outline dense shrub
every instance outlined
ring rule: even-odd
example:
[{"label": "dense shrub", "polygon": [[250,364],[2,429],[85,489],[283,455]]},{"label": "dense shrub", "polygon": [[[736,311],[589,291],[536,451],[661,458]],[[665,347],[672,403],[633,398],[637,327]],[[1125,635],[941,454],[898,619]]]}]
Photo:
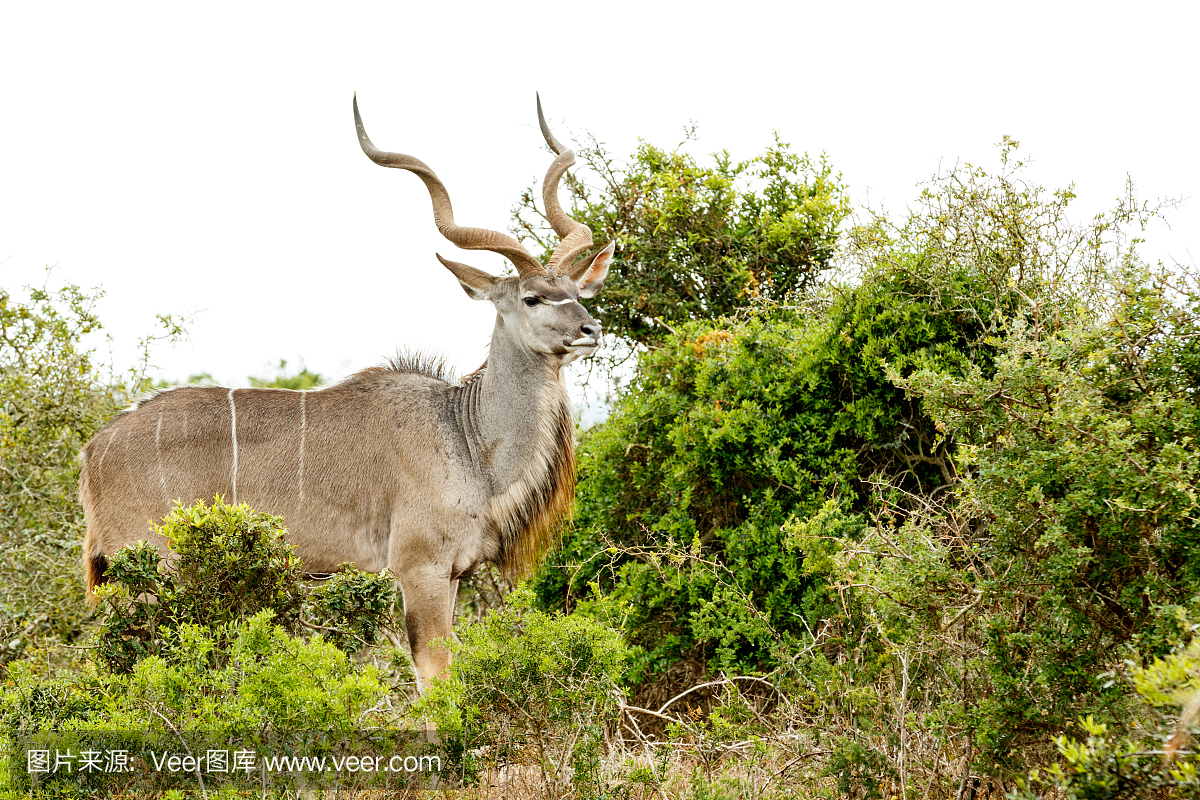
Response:
[{"label": "dense shrub", "polygon": [[1058,759],[1018,780],[1015,800],[1028,800],[1048,794],[1088,800],[1117,797],[1135,800],[1163,797],[1193,798],[1200,796],[1200,776],[1195,749],[1189,745],[1197,732],[1197,717],[1200,712],[1200,689],[1196,677],[1200,669],[1200,642],[1194,640],[1144,667],[1131,665],[1131,683],[1136,692],[1134,724],[1105,725],[1090,716],[1079,721],[1079,735],[1054,738]]},{"label": "dense shrub", "polygon": [[456,655],[446,680],[434,682],[415,710],[435,721],[449,758],[469,777],[481,768],[524,764],[534,767],[541,779],[537,782],[558,797],[571,786],[589,796],[601,786],[601,761],[606,752],[606,728],[615,728],[619,704],[617,688],[624,668],[625,647],[617,631],[588,616],[548,613],[531,609],[532,595],[526,588],[517,588],[505,606],[489,613],[482,623],[469,626],[460,632],[460,641],[451,645]]},{"label": "dense shrub", "polygon": [[53,668],[71,661],[70,652],[57,645],[76,641],[83,633],[86,614],[79,561],[84,519],[76,498],[79,448],[129,399],[146,387],[150,346],[159,339],[175,340],[183,334],[179,319],[161,315],[162,333],[141,340],[141,361],[122,375],[98,361],[86,340],[98,336],[103,329],[93,307],[103,293],[69,285],[53,291],[49,271],[45,286],[29,289],[25,302],[0,287],[0,593],[0,664],[28,655]]},{"label": "dense shrub", "polygon": [[[296,638],[274,623],[268,609],[245,620],[207,627],[185,623],[173,633],[157,653],[138,661],[127,674],[91,669],[51,681],[33,675],[25,662],[12,663],[0,704],[0,720],[5,726],[5,748],[37,746],[68,755],[68,763],[77,764],[84,751],[107,752],[116,749],[129,753],[128,769],[121,772],[58,770],[39,776],[26,775],[24,754],[10,762],[9,787],[27,792],[31,776],[39,778],[41,797],[135,796],[158,797],[164,787],[203,788],[191,770],[177,774],[154,767],[152,754],[192,752],[201,757],[211,749],[254,752],[254,769],[249,776],[236,770],[202,770],[209,787],[245,780],[252,786],[260,779],[274,787],[292,780],[289,774],[260,773],[263,758],[296,754],[317,756],[360,741],[356,733],[396,722],[387,712],[388,688],[374,666],[355,664],[346,653],[320,637]],[[299,774],[298,780],[326,781],[329,776]]]},{"label": "dense shrub", "polygon": [[83,518],[75,499],[78,449],[121,403],[120,391],[107,391],[98,380],[100,371],[80,339],[100,329],[92,308],[96,298],[72,285],[57,292],[33,289],[29,302],[22,302],[0,289],[0,545],[0,664],[28,653],[43,655],[58,642],[72,642],[81,634],[84,617],[83,584],[78,564]]},{"label": "dense shrub", "polygon": [[[1125,197],[1114,211],[1078,228],[1065,220],[1069,192],[1047,198],[1006,171],[997,177],[970,170],[946,177],[925,195],[923,209],[898,230],[883,223],[857,233],[858,253],[877,266],[917,261],[931,278],[966,264],[997,292],[1013,296],[986,339],[994,355],[959,372],[886,362],[887,377],[936,422],[939,444],[954,442],[952,480],[945,491],[918,497],[892,476],[879,476],[865,532],[830,559],[838,590],[873,622],[863,632],[886,656],[851,676],[883,700],[905,687],[904,718],[883,703],[850,709],[832,697],[829,707],[898,741],[927,741],[924,759],[953,748],[969,773],[999,782],[1054,755],[1053,735],[1084,734],[1079,719],[1129,731],[1132,695],[1113,675],[1127,658],[1142,664],[1169,651],[1185,635],[1181,620],[1194,617],[1200,591],[1196,487],[1200,482],[1200,329],[1200,286],[1185,271],[1141,264],[1125,231],[1145,220],[1146,210]],[[800,533],[797,543],[812,550],[826,545]],[[960,299],[959,308],[978,304],[978,293]]]},{"label": "dense shrub", "polygon": [[[113,555],[104,585],[99,588],[101,625],[90,664],[53,680],[37,675],[29,662],[13,662],[0,701],[0,724],[10,738],[52,733],[56,748],[80,750],[108,737],[134,754],[146,748],[224,747],[262,745],[269,754],[315,754],[359,742],[358,732],[403,722],[391,709],[385,675],[376,667],[351,658],[363,645],[373,643],[382,625],[394,625],[392,577],[347,569],[313,589],[304,580],[280,519],[218,501],[175,509],[158,529],[172,543],[172,556],[161,563],[158,551],[146,542]],[[90,792],[144,791],[154,795],[165,780],[191,781],[191,776],[163,774],[142,757],[126,774],[80,774],[63,770],[44,776],[47,792],[82,797]]]},{"label": "dense shrub", "polygon": [[[645,668],[654,672],[695,646],[718,656],[718,669],[770,668],[778,662],[777,645],[807,637],[836,612],[820,572],[805,568],[803,551],[787,546],[783,525],[792,517],[808,518],[832,499],[851,514],[865,511],[870,493],[866,480],[877,472],[893,477],[914,493],[930,492],[954,478],[950,449],[923,410],[886,376],[883,360],[908,372],[929,367],[954,376],[989,368],[993,347],[983,341],[987,327],[944,310],[971,288],[971,274],[948,275],[942,284],[900,268],[876,271],[862,286],[833,292],[817,317],[780,308],[725,322],[691,324],[640,358],[637,378],[605,424],[588,434],[582,443],[575,524],[561,551],[540,574],[535,587],[544,606],[570,607],[569,597],[586,594],[588,582],[597,580],[606,591],[618,588],[635,611],[629,627],[634,642],[646,649]],[[652,550],[686,550],[675,561],[655,561]]]},{"label": "dense shrub", "polygon": [[[966,673],[962,699],[976,747],[999,768],[1051,731],[1067,730],[1080,718],[1095,714],[1098,721],[1122,719],[1121,687],[1102,677],[1131,652],[1141,661],[1166,653],[1181,637],[1180,619],[1196,615],[1200,596],[1200,529],[1195,488],[1200,482],[1196,443],[1200,438],[1198,297],[1171,297],[1163,276],[1132,270],[1108,276],[1112,303],[1095,310],[1057,309],[1053,321],[1038,321],[1035,306],[1013,321],[990,375],[947,376],[926,369],[896,381],[922,400],[943,429],[959,441],[958,465],[965,475],[953,490],[900,526],[880,522],[854,556],[845,559],[845,578],[872,587],[870,606],[899,630],[904,619],[910,635],[896,636],[907,647],[923,634],[945,638],[947,621],[954,618],[953,649],[981,657]],[[915,618],[931,627],[911,626]]]},{"label": "dense shrub", "polygon": [[137,661],[126,674],[91,669],[75,676],[50,681],[34,676],[23,662],[16,662],[2,699],[3,722],[14,731],[55,730],[70,728],[147,732],[194,731],[207,732],[355,730],[363,715],[387,693],[374,667],[356,666],[345,653],[320,637],[298,638],[274,623],[274,614],[267,609],[241,621],[209,626],[184,624],[159,648],[159,652]]},{"label": "dense shrub", "polygon": [[[779,302],[805,291],[830,266],[839,226],[851,211],[845,189],[827,161],[796,154],[778,138],[761,156],[737,163],[725,152],[714,154],[711,163],[702,163],[679,148],[669,152],[643,142],[627,165],[620,165],[594,140],[580,152],[598,186],[590,186],[568,174],[567,181],[572,197],[571,215],[591,228],[596,242],[618,241],[621,267],[610,272],[603,293],[583,303],[604,323],[606,334],[644,345],[660,344],[675,328],[695,320],[713,320],[735,312],[757,299]],[[514,214],[517,229],[533,237],[548,254],[555,244],[531,188]]]},{"label": "dense shrub", "polygon": [[244,505],[229,506],[218,498],[209,506],[199,501],[191,507],[177,507],[156,530],[168,540],[173,555],[161,565],[158,549],[145,542],[114,554],[107,573],[110,582],[97,589],[103,605],[104,625],[98,637],[98,656],[110,670],[127,671],[138,661],[175,644],[174,635],[186,625],[202,625],[214,630],[268,611],[276,625],[293,634],[316,630],[324,633],[329,641],[351,652],[366,644],[373,644],[382,625],[396,625],[392,612],[394,597],[393,578],[387,573],[371,575],[346,566],[322,585],[312,588],[305,582],[302,566],[286,539],[282,518],[255,512]]},{"label": "dense shrub", "polygon": [[956,792],[964,782],[992,781],[993,790],[1056,752],[1051,736],[1078,733],[1081,718],[1127,730],[1132,695],[1112,674],[1128,658],[1145,664],[1178,643],[1200,597],[1196,502],[1200,375],[1197,285],[1186,273],[1140,264],[1127,235],[1152,212],[1124,197],[1113,212],[1076,227],[1066,218],[1071,192],[1047,193],[1022,181],[1014,142],[1005,142],[999,175],[968,165],[934,180],[902,224],[871,216],[848,235],[844,253],[856,280],[826,289],[796,308],[761,306],[724,321],[686,325],[640,357],[637,376],[608,419],[582,441],[576,524],[534,583],[541,604],[569,609],[594,590],[626,602],[636,684],[668,679],[685,660],[704,670],[783,670],[799,702],[818,710],[823,729],[841,743],[836,752],[895,785],[928,775],[913,791]]}]

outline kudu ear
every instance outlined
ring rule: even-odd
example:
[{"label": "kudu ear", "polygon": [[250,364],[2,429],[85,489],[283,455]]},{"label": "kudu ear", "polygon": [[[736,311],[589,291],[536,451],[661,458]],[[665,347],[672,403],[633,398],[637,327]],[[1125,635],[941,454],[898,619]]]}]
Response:
[{"label": "kudu ear", "polygon": [[440,254],[435,254],[444,267],[453,273],[468,296],[476,300],[490,300],[490,292],[497,279],[487,273],[465,264],[444,259]]},{"label": "kudu ear", "polygon": [[615,252],[615,241],[612,241],[589,259],[585,259],[571,271],[570,277],[575,281],[578,287],[580,297],[587,298],[593,297],[601,291],[602,287]]}]

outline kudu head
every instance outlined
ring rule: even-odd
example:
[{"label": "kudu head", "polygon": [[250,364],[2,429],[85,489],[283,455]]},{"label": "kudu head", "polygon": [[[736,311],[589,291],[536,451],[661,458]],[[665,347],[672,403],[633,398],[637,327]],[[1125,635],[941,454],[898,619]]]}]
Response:
[{"label": "kudu head", "polygon": [[499,323],[523,346],[563,364],[593,353],[599,346],[601,326],[578,301],[596,295],[602,287],[615,250],[612,242],[590,257],[584,254],[593,246],[590,228],[568,217],[558,200],[558,185],[566,170],[575,163],[575,155],[553,136],[544,118],[539,97],[537,105],[540,127],[548,145],[556,155],[543,181],[543,199],[547,218],[562,240],[545,266],[516,239],[504,233],[456,225],[447,189],[425,163],[408,155],[382,151],[375,147],[365,132],[355,98],[353,106],[357,133],[362,149],[371,160],[383,166],[410,170],[423,180],[431,196],[435,222],[442,235],[459,248],[492,251],[509,258],[519,274],[500,279],[473,267],[437,256],[440,262],[453,273],[470,298],[491,301],[497,309]]}]

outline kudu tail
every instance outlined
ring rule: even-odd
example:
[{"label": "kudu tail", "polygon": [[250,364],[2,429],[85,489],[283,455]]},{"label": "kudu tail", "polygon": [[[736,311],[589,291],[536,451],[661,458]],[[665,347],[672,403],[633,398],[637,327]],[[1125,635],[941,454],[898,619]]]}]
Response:
[{"label": "kudu tail", "polygon": [[101,545],[96,534],[96,527],[93,522],[94,499],[90,490],[88,475],[88,467],[85,448],[82,460],[79,487],[79,499],[84,511],[86,529],[82,550],[82,560],[86,589],[85,598],[88,604],[95,606],[99,601],[93,589],[107,581],[105,575],[109,562],[102,551]]},{"label": "kudu tail", "polygon": [[84,569],[86,581],[86,599],[88,604],[94,606],[98,604],[99,600],[93,589],[107,582],[105,574],[108,564],[107,559],[104,555],[84,556]]}]

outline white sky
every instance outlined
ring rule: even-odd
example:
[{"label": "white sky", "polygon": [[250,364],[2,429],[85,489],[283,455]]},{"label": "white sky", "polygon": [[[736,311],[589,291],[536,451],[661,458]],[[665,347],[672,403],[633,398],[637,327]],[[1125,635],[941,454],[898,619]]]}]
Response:
[{"label": "white sky", "polygon": [[[900,213],[933,171],[961,160],[997,167],[995,142],[1010,134],[1035,163],[1030,175],[1052,189],[1075,181],[1080,219],[1112,204],[1129,173],[1143,197],[1192,197],[1200,184],[1197,128],[1199,3],[777,3],[663,4],[645,1],[599,3],[230,3],[4,3],[0,20],[0,287],[41,284],[44,265],[58,265],[52,282],[104,287],[100,310],[120,364],[131,360],[136,339],[154,329],[154,314],[199,312],[188,343],[155,352],[163,376],[175,380],[203,370],[235,386],[284,357],[333,378],[376,363],[405,345],[441,351],[464,372],[483,360],[494,314],[490,305],[469,301],[433,253],[499,272],[500,257],[459,251],[436,234],[425,189],[414,175],[379,168],[362,156],[353,131],[350,96],[357,91],[366,127],[378,147],[413,154],[433,167],[451,191],[458,223],[504,230],[521,189],[542,177],[549,161],[536,126],[535,89],[560,139],[588,129],[620,156],[632,152],[639,137],[663,147],[676,144],[689,120],[698,123],[701,153],[727,148],[736,159],[760,154],[776,130],[799,151],[826,152],[859,200]],[[1193,263],[1200,254],[1200,199],[1171,215],[1172,230],[1152,229],[1146,255]]]}]

